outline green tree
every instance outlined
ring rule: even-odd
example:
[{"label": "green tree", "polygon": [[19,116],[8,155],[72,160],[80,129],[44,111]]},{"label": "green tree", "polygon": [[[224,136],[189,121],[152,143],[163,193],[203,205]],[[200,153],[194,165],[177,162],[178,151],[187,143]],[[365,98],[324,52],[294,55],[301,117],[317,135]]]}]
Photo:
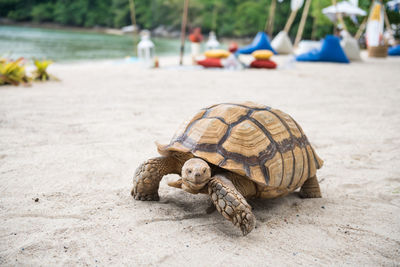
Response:
[{"label": "green tree", "polygon": [[[0,0],[0,16],[19,21],[52,22],[67,25],[89,27],[97,26],[120,27],[131,24],[129,5],[129,0]],[[189,9],[188,22],[188,28],[201,27],[204,33],[214,30],[220,36],[253,36],[256,32],[264,30],[272,0],[191,0]],[[184,0],[134,0],[136,8],[136,22],[142,28],[153,29],[160,25],[164,25],[176,30],[180,30],[183,5]],[[306,22],[303,38],[319,39],[332,32],[333,24],[321,11],[325,7],[331,5],[331,0],[312,0],[310,12]],[[282,3],[278,3],[275,11],[274,28],[274,35],[282,30],[291,12],[289,0],[284,0]],[[289,34],[293,39],[297,31],[303,7],[298,12]],[[360,16],[358,24],[345,17],[346,24],[350,32],[355,33],[362,19]],[[400,25],[400,13],[388,11],[388,16],[391,23]],[[370,5],[371,0],[359,0],[360,7],[367,11]],[[389,0],[384,0],[385,4]]]},{"label": "green tree", "polygon": [[36,5],[32,8],[31,14],[32,18],[33,21],[38,22],[52,21],[54,16],[54,4],[50,2],[46,2],[48,3],[43,3]]}]

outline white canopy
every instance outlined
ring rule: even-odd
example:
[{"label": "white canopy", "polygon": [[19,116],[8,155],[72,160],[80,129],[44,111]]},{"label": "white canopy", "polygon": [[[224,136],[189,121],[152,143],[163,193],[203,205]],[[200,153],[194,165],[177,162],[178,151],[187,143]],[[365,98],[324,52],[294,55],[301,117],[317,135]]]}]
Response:
[{"label": "white canopy", "polygon": [[[301,8],[304,2],[304,0],[291,0],[291,10],[294,11],[295,11]],[[279,3],[281,3],[284,1],[282,0],[278,0]]]},{"label": "white canopy", "polygon": [[400,8],[400,0],[392,0],[386,3],[389,9],[391,10],[398,11]]},{"label": "white canopy", "polygon": [[339,13],[350,16],[352,15],[356,15],[365,16],[367,13],[363,10],[357,7],[346,1],[341,1],[343,2],[340,2],[335,5],[330,6],[323,9],[322,12],[324,14],[330,19],[333,21],[336,19],[336,14]]}]

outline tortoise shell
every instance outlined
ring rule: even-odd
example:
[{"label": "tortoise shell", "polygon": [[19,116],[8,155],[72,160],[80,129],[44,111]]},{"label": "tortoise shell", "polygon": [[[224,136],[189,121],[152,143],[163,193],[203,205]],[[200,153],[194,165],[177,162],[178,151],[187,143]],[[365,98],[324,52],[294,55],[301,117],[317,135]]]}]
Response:
[{"label": "tortoise shell", "polygon": [[265,106],[250,102],[239,104],[226,103],[214,105],[199,111],[191,120],[184,123],[175,134],[170,143],[166,148],[169,151],[177,151],[187,153],[191,153],[195,156],[203,159],[210,163],[246,177],[260,185],[270,187],[294,189],[302,185],[307,178],[314,176],[324,162],[318,157],[301,128],[291,117],[282,111]]}]

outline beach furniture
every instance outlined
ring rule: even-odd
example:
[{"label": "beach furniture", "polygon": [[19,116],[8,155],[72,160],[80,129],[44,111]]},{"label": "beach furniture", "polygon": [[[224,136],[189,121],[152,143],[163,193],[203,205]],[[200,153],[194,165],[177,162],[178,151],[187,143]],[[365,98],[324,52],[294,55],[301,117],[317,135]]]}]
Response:
[{"label": "beach furniture", "polygon": [[223,68],[224,66],[222,65],[221,58],[204,58],[206,59],[198,60],[197,59],[197,64],[202,66],[206,68]]},{"label": "beach furniture", "polygon": [[289,54],[293,53],[293,46],[287,32],[286,31],[282,31],[278,33],[273,40],[272,39],[271,45],[277,53],[282,54]]},{"label": "beach furniture", "polygon": [[258,68],[271,69],[275,69],[277,66],[277,64],[273,61],[269,59],[273,56],[273,52],[269,50],[257,50],[252,53],[252,57],[253,56],[255,60],[253,60],[250,64],[250,68]]},{"label": "beach furniture", "polygon": [[266,49],[271,51],[275,54],[277,54],[275,50],[273,49],[271,45],[268,37],[266,33],[262,32],[258,32],[256,36],[253,40],[253,42],[249,45],[241,48],[236,51],[237,54],[250,54],[257,50],[259,50]]},{"label": "beach furniture", "polygon": [[297,61],[324,62],[348,63],[350,62],[342,48],[340,44],[340,41],[338,37],[331,35],[327,35],[324,40],[322,44],[321,49],[315,49],[306,53],[298,55],[296,58]]},{"label": "beach furniture", "polygon": [[301,40],[303,41],[300,41],[296,50],[296,54],[298,55],[303,54],[315,49],[319,50],[321,47],[321,41],[305,40]]},{"label": "beach furniture", "polygon": [[400,56],[400,45],[395,45],[397,46],[390,47],[388,50],[388,55],[391,56]]},{"label": "beach furniture", "polygon": [[257,50],[252,53],[252,55],[255,59],[266,60],[270,59],[271,58],[273,54],[272,51],[268,50]]},{"label": "beach furniture", "polygon": [[253,68],[270,69],[276,69],[277,65],[274,61],[270,60],[258,60],[256,59],[250,63],[250,67]]},{"label": "beach furniture", "polygon": [[230,52],[226,50],[220,49],[214,49],[210,50],[207,50],[204,54],[205,57],[210,58],[227,58],[230,54]]},{"label": "beach furniture", "polygon": [[292,54],[293,52],[293,46],[288,34],[296,16],[297,12],[302,6],[304,2],[304,0],[291,0],[291,12],[289,17],[283,30],[283,31],[279,32],[272,41],[271,45],[278,54]]},{"label": "beach furniture", "polygon": [[211,49],[213,50],[209,50],[204,53],[205,59],[197,60],[197,64],[207,68],[223,68],[224,66],[222,59],[228,58],[231,54],[229,51],[221,49]]},{"label": "beach furniture", "polygon": [[344,30],[340,33],[343,37],[343,38],[340,43],[346,55],[350,61],[354,61],[361,60],[360,51],[360,49],[357,40],[350,35],[351,34]]}]

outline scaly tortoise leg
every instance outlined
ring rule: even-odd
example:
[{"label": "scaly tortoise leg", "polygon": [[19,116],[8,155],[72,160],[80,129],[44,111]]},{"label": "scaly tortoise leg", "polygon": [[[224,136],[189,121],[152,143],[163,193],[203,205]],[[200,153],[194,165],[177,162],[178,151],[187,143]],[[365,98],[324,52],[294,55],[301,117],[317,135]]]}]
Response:
[{"label": "scaly tortoise leg", "polygon": [[322,197],[318,181],[315,175],[312,177],[308,178],[302,186],[300,192],[300,197],[305,198],[320,198]]},{"label": "scaly tortoise leg", "polygon": [[217,209],[224,217],[232,222],[236,226],[240,228],[244,236],[251,232],[255,225],[256,219],[251,211],[251,207],[244,198],[241,194],[235,187],[231,181],[222,175],[215,175],[209,183],[208,190],[213,202]]},{"label": "scaly tortoise leg", "polygon": [[133,180],[133,187],[131,191],[131,195],[137,200],[153,200],[158,201],[159,197],[158,192],[159,184],[163,176],[171,173],[175,173],[179,174],[181,166],[177,166],[178,164],[177,160],[172,157],[158,157],[147,160],[143,163],[136,169],[135,174]]}]

